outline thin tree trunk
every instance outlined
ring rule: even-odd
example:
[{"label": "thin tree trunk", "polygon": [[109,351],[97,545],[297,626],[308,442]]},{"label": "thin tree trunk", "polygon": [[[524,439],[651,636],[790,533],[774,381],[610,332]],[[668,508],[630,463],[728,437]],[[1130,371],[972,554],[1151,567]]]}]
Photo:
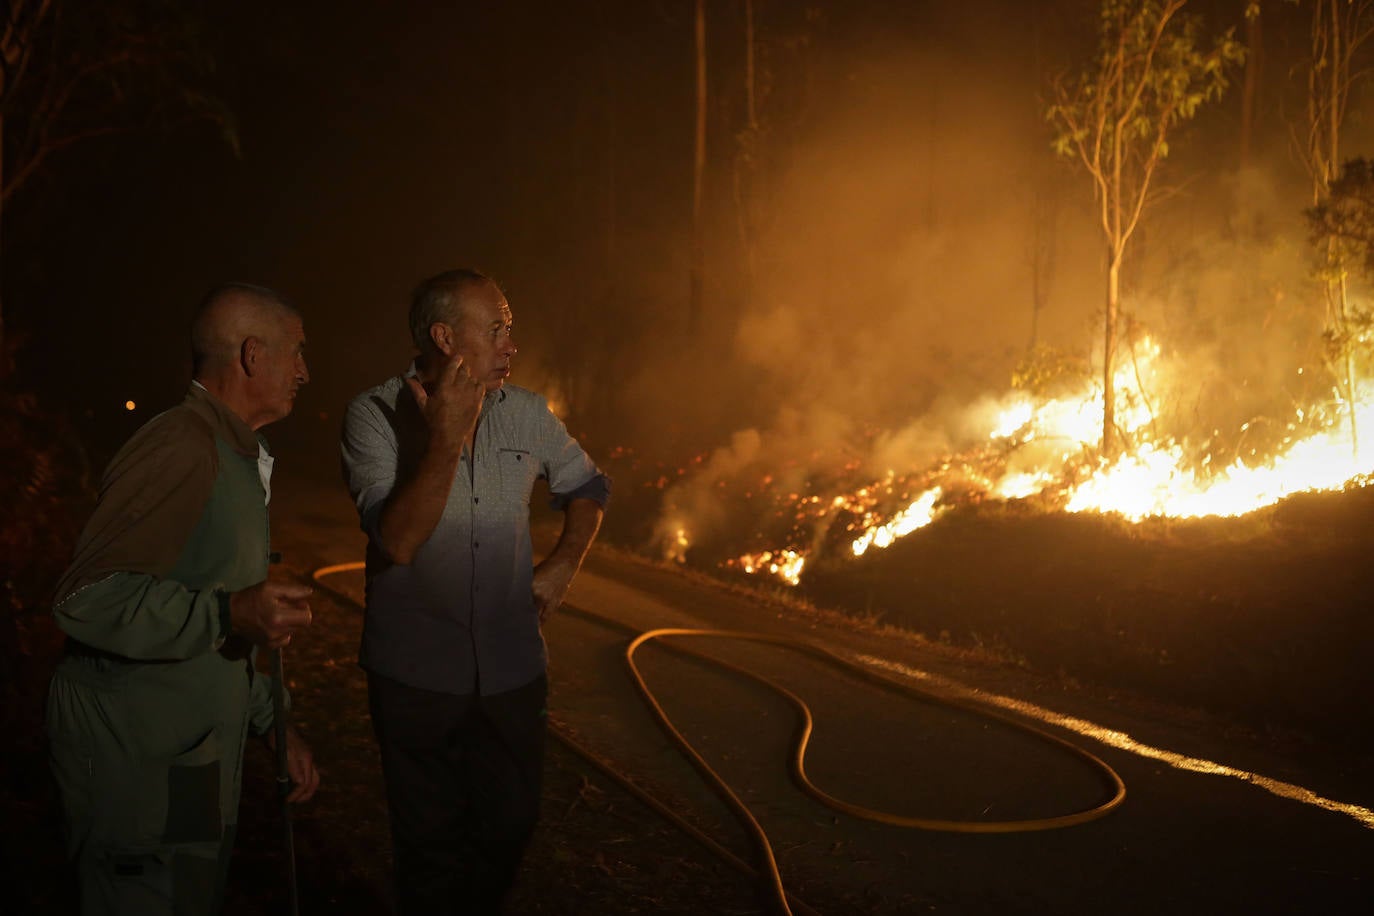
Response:
[{"label": "thin tree trunk", "polygon": [[[1324,46],[1326,61],[1317,87],[1326,97],[1326,123],[1317,127],[1325,142],[1318,142],[1319,149],[1314,157],[1314,206],[1327,196],[1339,166],[1339,147],[1343,112],[1342,93],[1349,80],[1344,42],[1345,34],[1341,20],[1340,3],[1335,0],[1318,1],[1314,13],[1318,28],[1326,31]],[[1324,280],[1327,326],[1336,329],[1344,341],[1347,328],[1348,302],[1343,266],[1339,262],[1336,239],[1327,238],[1327,265],[1329,272]],[[1337,367],[1347,404],[1352,453],[1358,453],[1354,359],[1346,342],[1344,354]]]},{"label": "thin tree trunk", "polygon": [[1111,251],[1108,269],[1106,314],[1104,324],[1104,349],[1103,368],[1104,408],[1102,450],[1104,457],[1110,460],[1118,455],[1118,445],[1115,427],[1115,401],[1114,364],[1117,336],[1117,324],[1119,300],[1120,252]]},{"label": "thin tree trunk", "polygon": [[[1356,375],[1353,349],[1348,343],[1345,348],[1344,371],[1346,382],[1352,454],[1354,458],[1359,458],[1359,438],[1358,433]],[[1343,270],[1337,280],[1340,308],[1340,320],[1342,329],[1346,328],[1349,314],[1347,310],[1348,300],[1348,292],[1345,274]]]},{"label": "thin tree trunk", "polygon": [[[1123,221],[1124,165],[1122,159],[1123,124],[1119,120],[1112,126],[1111,161],[1109,176],[1110,192],[1105,202],[1107,207],[1106,225],[1109,242],[1108,251],[1109,255],[1106,312],[1104,320],[1103,387],[1103,418],[1102,455],[1109,460],[1114,459],[1118,453],[1115,431],[1115,403],[1114,364],[1120,289],[1120,273],[1125,244]],[[1123,111],[1126,88],[1122,78],[1117,78],[1113,87],[1115,100],[1112,111]],[[1123,69],[1124,51],[1120,43],[1125,40],[1123,35],[1118,38],[1117,67]]]},{"label": "thin tree trunk", "polygon": [[754,19],[754,0],[745,0],[745,69],[746,125],[744,147],[737,141],[733,172],[733,189],[735,201],[737,228],[744,264],[747,294],[751,294],[756,271],[753,224],[751,209],[754,193],[754,176],[758,167],[759,143],[756,98]]},{"label": "thin tree trunk", "polygon": [[745,0],[746,32],[746,96],[748,124],[752,128],[757,126],[757,117],[755,87],[756,87],[755,68],[754,5],[753,0]]},{"label": "thin tree trunk", "polygon": [[1342,113],[1341,94],[1343,80],[1346,72],[1343,57],[1345,51],[1341,44],[1342,32],[1339,3],[1331,0],[1328,4],[1331,15],[1331,55],[1329,81],[1329,109],[1328,118],[1330,127],[1327,159],[1323,183],[1323,193],[1327,192],[1338,168],[1339,158],[1339,143]]},{"label": "thin tree trunk", "polygon": [[1262,38],[1260,14],[1257,7],[1255,14],[1247,19],[1247,48],[1245,78],[1243,88],[1240,133],[1239,165],[1242,170],[1247,169],[1250,163],[1252,137],[1256,119],[1256,103],[1262,58]]},{"label": "thin tree trunk", "polygon": [[610,36],[612,31],[603,20],[601,31],[601,75],[604,87],[605,113],[605,133],[604,154],[605,172],[604,223],[604,265],[607,277],[614,278],[618,273],[618,211],[617,158],[616,153],[618,141],[618,88],[614,65],[614,54]]},{"label": "thin tree trunk", "polygon": [[693,202],[688,327],[689,333],[695,333],[700,324],[703,298],[704,252],[703,198],[706,156],[707,89],[706,54],[706,26],[704,0],[697,0],[695,8],[696,87],[695,139],[693,165]]},{"label": "thin tree trunk", "polygon": [[[3,191],[5,178],[4,161],[4,116],[0,113],[0,384],[8,378],[10,366],[5,330],[5,316],[3,292],[3,232],[4,198]],[[5,84],[3,68],[0,68],[0,100],[4,97]]]},{"label": "thin tree trunk", "polygon": [[[1030,256],[1031,278],[1031,301],[1032,311],[1027,352],[1032,352],[1038,343],[1041,315],[1046,305],[1051,285],[1056,242],[1057,212],[1051,170],[1055,166],[1046,159],[1035,173],[1032,191]],[[1033,0],[1029,5],[1029,25],[1032,37],[1033,87],[1040,87],[1044,81],[1040,0]]]}]

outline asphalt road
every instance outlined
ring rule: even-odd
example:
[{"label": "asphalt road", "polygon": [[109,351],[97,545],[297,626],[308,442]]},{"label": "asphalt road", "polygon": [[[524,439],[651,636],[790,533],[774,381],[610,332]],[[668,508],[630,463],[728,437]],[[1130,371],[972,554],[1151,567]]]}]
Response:
[{"label": "asphalt road", "polygon": [[[1111,765],[1128,787],[1125,803],[1099,820],[1057,830],[991,834],[924,831],[874,823],[831,810],[797,790],[786,763],[798,721],[793,709],[773,691],[708,664],[650,645],[638,655],[647,681],[672,719],[742,798],[769,834],[787,889],[820,913],[1100,914],[1107,913],[1374,913],[1374,786],[1367,762],[1311,745],[1255,735],[1199,713],[1041,678],[1008,665],[777,604],[598,547],[574,586],[569,605],[548,623],[552,720],[745,860],[756,860],[745,832],[657,726],[629,680],[622,656],[631,632],[666,627],[744,630],[804,639],[925,690],[1007,715],[1071,741]],[[1111,795],[1098,772],[1071,753],[975,712],[900,695],[782,648],[739,641],[692,639],[678,642],[775,679],[809,703],[816,721],[806,768],[819,788],[846,801],[906,816],[974,821],[1048,818],[1094,807]],[[295,501],[278,514],[276,539],[295,569],[360,559],[362,545],[345,501],[296,488]],[[357,594],[361,575],[345,573],[330,579],[334,586]],[[757,899],[741,881],[739,913],[758,907]]]}]

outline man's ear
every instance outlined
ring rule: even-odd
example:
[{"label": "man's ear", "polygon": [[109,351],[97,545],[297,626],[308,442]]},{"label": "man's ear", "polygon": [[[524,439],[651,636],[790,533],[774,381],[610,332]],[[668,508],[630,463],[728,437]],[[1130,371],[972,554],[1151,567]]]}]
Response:
[{"label": "man's ear", "polygon": [[456,346],[453,328],[448,324],[441,322],[434,322],[429,329],[430,338],[437,350],[446,357],[453,357]]},{"label": "man's ear", "polygon": [[263,342],[257,338],[250,336],[243,341],[240,348],[240,358],[241,366],[245,374],[250,377],[256,374],[256,362],[263,354]]}]

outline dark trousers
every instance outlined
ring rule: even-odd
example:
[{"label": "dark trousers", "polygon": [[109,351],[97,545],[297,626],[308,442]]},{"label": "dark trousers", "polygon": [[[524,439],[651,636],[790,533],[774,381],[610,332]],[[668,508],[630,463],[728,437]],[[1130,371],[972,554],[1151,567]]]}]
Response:
[{"label": "dark trousers", "polygon": [[522,688],[491,696],[442,694],[415,688],[369,672],[369,708],[380,749],[390,814],[398,911],[401,916],[438,916],[444,914],[497,914],[512,883],[538,816],[546,725],[547,680],[542,676]]}]

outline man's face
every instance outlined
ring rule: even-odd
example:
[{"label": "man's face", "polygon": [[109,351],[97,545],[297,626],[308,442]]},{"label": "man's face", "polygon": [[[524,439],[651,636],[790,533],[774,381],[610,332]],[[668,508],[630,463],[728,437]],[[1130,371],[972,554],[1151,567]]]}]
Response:
[{"label": "man's face", "polygon": [[290,415],[298,389],[310,380],[305,358],[305,338],[302,321],[298,316],[284,316],[272,323],[273,331],[260,338],[263,349],[257,361],[256,387],[262,415],[268,417],[261,426]]},{"label": "man's face", "polygon": [[457,354],[473,378],[481,382],[489,392],[500,390],[511,371],[511,360],[517,351],[512,335],[513,319],[511,310],[504,296],[494,284],[490,284],[468,292],[463,301],[461,318],[454,328]]}]

